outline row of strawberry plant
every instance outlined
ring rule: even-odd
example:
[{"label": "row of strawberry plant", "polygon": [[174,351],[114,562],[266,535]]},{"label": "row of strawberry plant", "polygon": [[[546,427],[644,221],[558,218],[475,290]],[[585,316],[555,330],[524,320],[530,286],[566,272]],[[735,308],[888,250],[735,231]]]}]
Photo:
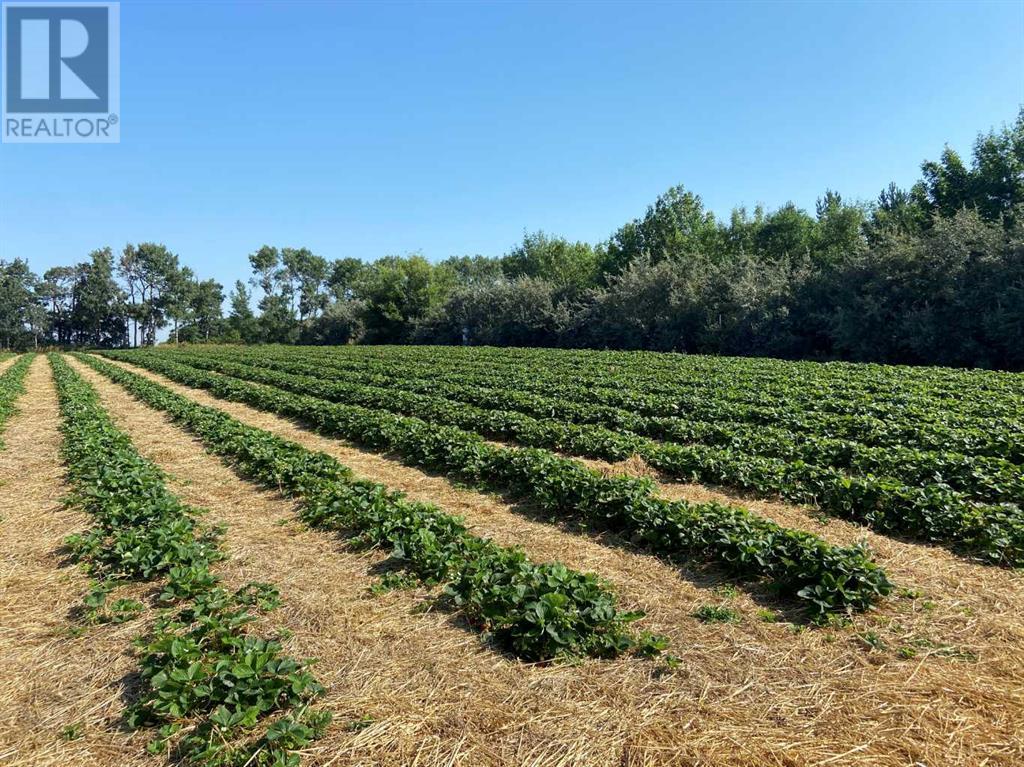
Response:
[{"label": "row of strawberry plant", "polygon": [[[864,385],[859,375],[844,379],[829,375],[797,379],[794,363],[782,363],[782,369],[766,369],[762,362],[733,365],[714,357],[714,363],[680,373],[657,365],[658,357],[644,356],[641,365],[590,365],[569,361],[547,349],[540,356],[519,350],[506,364],[495,364],[492,354],[480,358],[447,349],[435,349],[428,360],[390,348],[385,358],[367,359],[344,350],[322,350],[331,363],[356,367],[369,364],[397,364],[405,370],[417,369],[427,373],[440,362],[469,376],[496,374],[506,378],[525,377],[539,385],[566,378],[603,396],[626,390],[647,396],[656,395],[671,402],[674,395],[710,396],[730,404],[802,411],[823,411],[837,414],[864,413],[893,418],[912,410],[929,412],[936,411],[959,418],[1019,417],[1024,410],[1020,387],[993,391],[971,386],[958,377],[956,386],[941,387],[932,380],[925,384],[906,377],[890,376],[884,384]],[[270,349],[269,354],[279,353],[279,349]]]},{"label": "row of strawberry plant", "polygon": [[64,439],[62,451],[73,492],[68,502],[89,514],[95,526],[66,540],[74,559],[84,564],[96,582],[85,599],[86,615],[94,622],[123,621],[140,614],[145,605],[130,599],[109,600],[115,586],[128,581],[154,582],[162,586],[154,602],[162,609],[151,631],[139,640],[142,689],[139,698],[125,712],[129,727],[158,726],[160,735],[148,747],[158,753],[174,742],[176,757],[189,764],[219,767],[250,765],[295,765],[300,750],[321,734],[330,716],[307,707],[323,690],[303,662],[285,655],[279,639],[261,637],[246,627],[279,603],[277,591],[271,584],[251,583],[232,593],[221,587],[210,566],[224,556],[217,543],[223,530],[201,524],[198,510],[188,507],[166,489],[160,469],[138,454],[129,437],[115,426],[99,402],[96,391],[55,354],[50,359],[58,391]]},{"label": "row of strawberry plant", "polygon": [[[662,362],[663,355],[628,355],[617,365],[606,359],[607,352],[581,359],[552,350],[535,351],[517,350],[502,356],[470,350],[434,349],[428,358],[421,353],[392,349],[376,362],[396,363],[405,368],[435,366],[438,360],[472,375],[483,371],[509,377],[540,375],[538,381],[567,376],[590,389],[634,389],[646,394],[705,393],[737,403],[803,410],[825,409],[835,412],[862,412],[866,407],[884,408],[887,416],[911,406],[970,416],[1020,416],[1024,407],[1020,377],[1010,374],[958,375],[952,370],[928,377],[902,370],[873,378],[858,366],[837,375],[833,366],[816,363],[811,374],[801,375],[801,366],[795,363],[711,358],[685,358],[682,365],[667,365]],[[371,361],[341,349],[330,354],[334,361],[359,365]]]},{"label": "row of strawberry plant", "polygon": [[165,412],[197,436],[208,450],[233,464],[243,475],[268,487],[289,493],[301,500],[301,518],[312,526],[349,534],[359,543],[389,548],[395,565],[411,577],[428,584],[441,584],[471,624],[490,634],[499,645],[528,660],[547,660],[568,656],[614,657],[631,651],[647,656],[661,651],[664,639],[629,631],[629,624],[642,617],[642,613],[620,611],[610,587],[594,575],[576,572],[559,563],[534,563],[519,548],[505,547],[470,534],[461,520],[427,503],[415,502],[379,484],[354,478],[351,471],[332,458],[240,422],[218,409],[202,406],[143,377],[88,355],[81,359],[147,404]]},{"label": "row of strawberry plant", "polygon": [[457,360],[470,359],[484,361],[488,364],[516,364],[524,360],[529,364],[558,365],[600,371],[613,371],[623,368],[648,369],[684,379],[722,372],[726,376],[787,377],[802,381],[824,381],[848,385],[890,386],[896,384],[934,388],[945,391],[964,386],[973,390],[1006,391],[1024,391],[1020,376],[1002,371],[835,361],[787,360],[772,358],[718,356],[646,351],[499,347],[419,346],[357,346],[353,347],[336,347],[340,353],[353,358],[377,358],[430,359],[442,352]]},{"label": "row of strawberry plant", "polygon": [[[34,357],[32,354],[26,354],[9,366],[0,376],[0,430],[1,432],[6,422],[16,411],[15,401],[24,393],[24,380]],[[0,448],[4,447],[2,441],[0,441]]]},{"label": "row of strawberry plant", "polygon": [[[1019,396],[1024,393],[1024,381],[1019,374],[997,371],[838,362],[795,361],[765,358],[689,355],[655,352],[603,351],[587,350],[575,352],[550,349],[462,349],[447,347],[454,359],[482,359],[493,365],[500,359],[510,365],[525,364],[528,368],[540,363],[546,368],[580,369],[608,376],[651,372],[667,382],[678,381],[700,385],[706,381],[713,387],[733,381],[751,390],[758,390],[762,381],[785,388],[789,386],[823,386],[835,391],[935,397],[946,399],[965,399],[961,393],[972,396],[982,393]],[[408,360],[434,357],[440,347],[390,347],[386,356],[405,355]],[[458,356],[459,351],[467,352],[463,358]],[[347,355],[348,349],[340,348],[341,352]]]},{"label": "row of strawberry plant", "polygon": [[[1018,463],[1024,461],[1022,419],[1014,415],[994,417],[995,401],[988,400],[987,416],[955,415],[940,407],[889,406],[881,409],[866,397],[852,413],[830,412],[826,409],[786,406],[779,398],[761,406],[732,402],[718,391],[678,398],[630,386],[626,379],[611,382],[608,389],[595,389],[580,382],[578,374],[546,375],[543,369],[506,375],[486,371],[468,376],[463,369],[439,364],[436,369],[417,372],[379,366],[381,378],[394,380],[389,386],[411,379],[417,386],[429,386],[439,378],[450,380],[472,391],[484,388],[515,391],[520,399],[545,399],[563,403],[564,408],[575,409],[575,418],[615,427],[632,423],[634,429],[653,437],[685,431],[690,423],[713,422],[727,424],[731,429],[776,427],[805,439],[824,434],[869,446],[902,447],[1005,458]],[[297,356],[318,367],[322,374],[338,372],[331,354],[300,350]],[[268,364],[281,364],[281,360],[270,356]],[[816,399],[825,402],[830,398],[825,392]],[[283,360],[294,364],[296,355]],[[361,371],[361,377],[374,371]]]},{"label": "row of strawberry plant", "polygon": [[332,403],[319,398],[238,380],[145,355],[139,363],[186,385],[206,389],[216,396],[305,421],[318,429],[380,450],[397,453],[412,464],[449,471],[471,481],[501,489],[521,492],[549,513],[574,515],[617,533],[659,555],[670,557],[704,557],[740,576],[767,579],[782,595],[797,596],[817,618],[830,613],[865,609],[892,589],[887,577],[862,547],[835,547],[810,533],[787,529],[743,509],[715,503],[698,504],[658,498],[653,482],[644,478],[604,477],[575,461],[538,449],[502,447],[490,444],[477,434],[383,411]]},{"label": "row of strawberry plant", "polygon": [[[912,488],[889,478],[847,476],[833,468],[756,456],[738,450],[660,443],[596,427],[569,425],[550,419],[539,420],[516,412],[482,409],[441,398],[266,370],[201,357],[188,363],[193,368],[218,371],[230,376],[328,400],[415,416],[429,422],[450,425],[535,447],[546,447],[580,455],[615,460],[638,454],[651,466],[671,476],[694,481],[729,485],[764,494],[778,494],[792,501],[816,504],[820,509],[865,523],[878,531],[908,534],[980,555],[986,561],[1012,565],[1024,564],[1024,513],[1014,504],[976,504],[949,488],[931,483]],[[1021,483],[1012,484],[1012,479],[1006,483],[1021,498]]]},{"label": "row of strawberry plant", "polygon": [[837,396],[826,387],[813,389],[797,403],[789,402],[785,390],[800,391],[805,387],[790,383],[777,391],[760,393],[760,401],[752,402],[732,396],[733,383],[728,379],[701,390],[677,391],[674,379],[667,382],[662,393],[649,381],[635,382],[632,371],[620,370],[608,376],[601,387],[588,385],[578,370],[571,369],[555,374],[542,365],[535,369],[524,368],[512,375],[490,376],[489,370],[463,377],[468,384],[487,384],[486,378],[537,393],[569,398],[579,402],[603,404],[654,417],[693,416],[712,411],[718,420],[747,421],[764,425],[779,422],[800,431],[804,423],[821,426],[828,434],[839,428],[843,436],[860,440],[858,431],[867,427],[866,439],[872,435],[872,426],[882,420],[890,433],[900,433],[901,443],[914,444],[918,432],[925,436],[936,428],[945,439],[955,441],[964,430],[969,443],[982,431],[986,433],[1020,435],[1020,410],[1024,400],[1021,396],[977,397],[970,401],[977,412],[962,413],[941,404],[915,402],[904,397],[895,402],[885,403],[875,395],[859,395],[844,406],[837,406]]},{"label": "row of strawberry plant", "polygon": [[[538,398],[559,402],[563,412],[571,409],[573,420],[629,429],[657,438],[687,431],[689,423],[723,423],[732,428],[777,427],[805,438],[823,434],[869,446],[896,447],[994,457],[1024,463],[1024,429],[1021,419],[965,417],[955,421],[941,409],[932,410],[891,408],[881,416],[864,411],[848,415],[779,407],[757,407],[727,402],[712,394],[683,404],[671,397],[656,396],[620,385],[614,389],[600,390],[581,385],[575,376],[545,377],[542,368],[510,377],[486,372],[467,376],[463,369],[439,364],[433,369],[411,374],[387,364],[360,373],[360,377],[381,375],[376,384],[392,387],[412,378],[416,387],[429,387],[439,380],[447,380],[471,392],[485,388],[516,392],[515,401],[529,401]],[[345,368],[332,351],[299,349],[283,358],[242,349],[231,353],[265,365],[295,364],[297,358],[317,367],[322,375],[336,375]]]},{"label": "row of strawberry plant", "polygon": [[[823,388],[842,397],[860,393],[899,399],[921,397],[956,407],[962,404],[971,405],[978,394],[1021,396],[1024,392],[1024,382],[1019,375],[995,371],[963,370],[835,362],[824,363],[755,358],[716,357],[652,352],[503,348],[489,347],[338,347],[332,350],[336,358],[352,362],[396,361],[404,365],[428,363],[443,357],[448,364],[468,369],[484,367],[504,373],[536,369],[576,372],[595,383],[625,375],[655,386],[688,386],[717,388],[723,384],[748,393],[777,389],[783,393],[794,388]],[[264,348],[273,353],[292,347],[269,346]]]},{"label": "row of strawberry plant", "polygon": [[[643,456],[674,449],[631,437],[628,433],[696,445],[688,449],[705,455],[715,464],[739,454],[753,458],[779,459],[765,463],[780,477],[793,462],[821,467],[839,483],[847,473],[859,476],[874,475],[887,485],[931,486],[939,483],[963,494],[964,500],[942,487],[937,494],[949,496],[950,505],[978,501],[1012,503],[1024,498],[1024,469],[1004,459],[916,450],[904,447],[874,448],[837,439],[803,435],[799,438],[780,428],[675,419],[661,422],[616,411],[602,426],[611,426],[628,435],[621,437],[622,447],[616,446],[617,456],[604,454],[595,457],[624,457],[639,450],[631,446],[640,444]],[[232,355],[173,354],[172,359],[188,365],[345,402],[392,409],[388,403],[408,402],[401,412],[418,415],[409,409],[433,405],[444,408],[447,402],[466,403],[501,412],[500,420],[507,421],[511,411],[574,423],[594,420],[587,407],[553,398],[525,395],[516,391],[478,388],[449,382],[440,377],[420,383],[403,379],[390,386],[365,386],[377,381],[332,375],[315,366],[298,362],[259,362],[242,356],[243,363],[231,362]],[[823,482],[816,472],[814,489],[809,492],[795,480],[786,480],[783,485],[758,488],[742,485],[746,489],[799,494],[794,500],[814,503],[816,488]],[[607,429],[565,427],[569,433],[590,432],[600,442],[606,442]],[[721,473],[703,480],[735,484]],[[515,429],[499,436],[516,437]]]}]

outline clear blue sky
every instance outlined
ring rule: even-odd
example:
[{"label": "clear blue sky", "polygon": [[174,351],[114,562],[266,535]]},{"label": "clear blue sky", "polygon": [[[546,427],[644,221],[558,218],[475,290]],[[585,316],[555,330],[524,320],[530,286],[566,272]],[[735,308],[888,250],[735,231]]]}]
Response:
[{"label": "clear blue sky", "polygon": [[937,157],[946,141],[966,155],[977,132],[1012,120],[1024,98],[1024,3],[716,4],[500,3],[150,2],[122,1],[122,141],[116,145],[3,145],[0,149],[0,258],[27,257],[35,271],[83,259],[92,248],[145,240],[163,241],[199,273],[225,283],[248,276],[246,255],[262,245],[307,246],[323,256],[372,258],[418,250],[434,261],[454,254],[501,254],[529,228],[595,242],[638,214],[669,186],[683,182],[721,216],[737,204],[812,204],[828,185],[850,198],[873,199],[888,181],[910,185],[923,159]]}]

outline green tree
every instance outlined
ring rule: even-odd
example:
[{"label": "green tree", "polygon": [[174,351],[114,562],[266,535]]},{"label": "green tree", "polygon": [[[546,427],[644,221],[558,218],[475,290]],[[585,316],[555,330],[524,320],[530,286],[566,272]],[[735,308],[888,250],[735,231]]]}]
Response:
[{"label": "green tree", "polygon": [[75,344],[102,347],[115,347],[124,345],[127,339],[127,325],[124,293],[114,280],[114,257],[111,249],[107,247],[93,251],[90,255],[90,261],[79,266],[76,282],[72,289],[74,306],[71,319],[72,339]]},{"label": "green tree", "polygon": [[504,273],[502,266],[502,260],[476,255],[474,256],[455,256],[447,258],[436,265],[436,270],[440,273],[450,275],[450,282],[461,287],[480,287],[492,285],[502,280]]},{"label": "green tree", "polygon": [[181,278],[178,256],[169,251],[163,244],[145,242],[137,245],[127,244],[123,250],[118,267],[119,273],[128,286],[127,299],[131,308],[129,313],[136,325],[132,345],[154,345],[159,330],[168,324],[168,308],[175,312],[177,307],[184,307],[188,303],[175,294],[176,289],[185,290],[187,286]]},{"label": "green tree", "polygon": [[839,193],[828,190],[823,197],[817,200],[816,209],[817,221],[812,256],[818,260],[830,263],[851,258],[864,251],[867,243],[864,233],[866,214],[863,206],[845,203]]},{"label": "green tree", "polygon": [[425,342],[531,346],[553,345],[557,342],[563,319],[558,310],[555,287],[544,279],[526,276],[485,285],[478,285],[462,288],[448,297],[445,303],[432,310],[417,328],[416,340]]},{"label": "green tree", "polygon": [[245,283],[238,279],[233,290],[229,295],[230,313],[228,319],[228,329],[236,339],[245,343],[255,343],[260,341],[260,326],[251,306],[251,296]]},{"label": "green tree", "polygon": [[179,330],[182,325],[189,323],[192,319],[192,312],[196,282],[194,272],[188,267],[172,270],[167,276],[161,301],[161,306],[166,317],[170,319],[172,325],[171,338],[175,344],[179,342]]},{"label": "green tree", "polygon": [[274,292],[275,285],[279,278],[280,256],[278,248],[265,245],[248,257],[253,274],[251,282],[255,286],[260,286],[265,296]]},{"label": "green tree", "polygon": [[818,228],[816,219],[795,206],[791,201],[766,216],[755,237],[755,247],[762,256],[772,260],[777,260],[789,257],[798,257],[811,253],[815,244]]},{"label": "green tree", "polygon": [[417,324],[432,306],[440,302],[441,297],[436,290],[431,264],[421,255],[412,255],[407,257],[389,256],[381,259],[362,270],[354,289],[354,297],[363,301],[363,322],[365,326],[366,340],[373,343],[403,343],[410,340]]},{"label": "green tree", "polygon": [[947,146],[937,161],[927,161],[922,164],[922,182],[916,188],[916,198],[930,215],[948,218],[965,208],[976,209],[984,220],[992,222],[1001,221],[1007,226],[1012,225],[1024,197],[1024,107],[1013,124],[978,136],[973,148],[970,167],[954,150]]},{"label": "green tree", "polygon": [[924,193],[920,187],[916,192],[909,192],[900,188],[893,182],[880,193],[876,205],[871,209],[870,221],[865,224],[865,229],[869,243],[874,245],[879,243],[881,239],[887,236],[908,235],[924,231],[929,215],[925,206],[920,203]]},{"label": "green tree", "polygon": [[503,258],[501,264],[505,275],[511,279],[530,277],[542,279],[558,288],[577,292],[596,283],[598,266],[596,254],[592,246],[583,242],[571,242],[563,238],[549,236],[541,231],[524,235],[523,241]]},{"label": "green tree", "polygon": [[59,265],[46,271],[37,290],[47,311],[47,324],[50,330],[52,340],[58,344],[66,344],[72,341],[71,319],[73,308],[73,287],[78,279],[79,266],[64,267]]},{"label": "green tree", "polygon": [[947,146],[942,153],[938,161],[927,161],[922,164],[922,169],[925,198],[930,213],[936,213],[940,216],[948,217],[975,201],[975,179],[957,152]]},{"label": "green tree", "polygon": [[755,253],[757,249],[757,234],[764,225],[765,215],[763,206],[756,206],[752,215],[743,206],[732,209],[728,226],[722,228],[720,236],[723,248],[729,253],[734,255]]},{"label": "green tree", "polygon": [[331,262],[329,274],[327,278],[327,286],[336,301],[346,301],[351,299],[353,295],[353,288],[361,271],[365,268],[363,263],[359,259],[351,258],[342,258]]},{"label": "green tree", "polygon": [[670,189],[656,200],[643,217],[623,226],[609,240],[602,269],[607,274],[619,274],[633,261],[645,255],[653,264],[663,260],[677,260],[693,258],[717,259],[722,253],[720,229],[713,213],[704,209],[702,199],[680,185]]},{"label": "green tree", "polygon": [[267,342],[288,343],[293,342],[297,338],[298,328],[294,318],[293,305],[294,299],[291,288],[291,276],[287,268],[283,266],[278,248],[265,245],[248,257],[253,270],[252,282],[263,290],[263,294],[258,303],[259,314],[260,339]]},{"label": "green tree", "polygon": [[308,248],[283,248],[281,252],[281,259],[284,271],[284,282],[287,286],[292,313],[297,308],[299,322],[318,315],[327,306],[327,296],[323,290],[330,271],[330,266],[326,259],[315,255]]},{"label": "green tree", "polygon": [[213,278],[195,282],[191,294],[190,312],[197,338],[207,342],[220,332],[222,320],[222,307],[224,299],[223,286]]},{"label": "green tree", "polygon": [[39,282],[38,277],[30,271],[27,260],[16,259],[10,263],[0,261],[0,348],[10,348],[23,345],[29,338],[38,339],[37,326],[40,316],[34,311],[37,301],[36,290]]}]

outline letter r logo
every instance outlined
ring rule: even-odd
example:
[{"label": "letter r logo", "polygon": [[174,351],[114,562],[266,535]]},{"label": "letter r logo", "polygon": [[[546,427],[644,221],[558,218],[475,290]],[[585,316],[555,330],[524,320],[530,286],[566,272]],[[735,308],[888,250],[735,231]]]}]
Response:
[{"label": "letter r logo", "polygon": [[107,112],[109,91],[108,64],[109,28],[107,7],[84,5],[59,6],[35,5],[4,6],[6,112],[13,113],[85,113]]}]

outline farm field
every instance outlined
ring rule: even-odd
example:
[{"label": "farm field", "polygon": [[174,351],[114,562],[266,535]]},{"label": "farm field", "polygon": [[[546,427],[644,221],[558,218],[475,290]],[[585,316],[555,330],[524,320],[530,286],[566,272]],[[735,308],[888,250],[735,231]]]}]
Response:
[{"label": "farm field", "polygon": [[619,352],[440,347],[181,347],[0,358],[0,638],[0,763],[16,765],[783,765],[1020,765],[1024,758],[1024,374]]}]

